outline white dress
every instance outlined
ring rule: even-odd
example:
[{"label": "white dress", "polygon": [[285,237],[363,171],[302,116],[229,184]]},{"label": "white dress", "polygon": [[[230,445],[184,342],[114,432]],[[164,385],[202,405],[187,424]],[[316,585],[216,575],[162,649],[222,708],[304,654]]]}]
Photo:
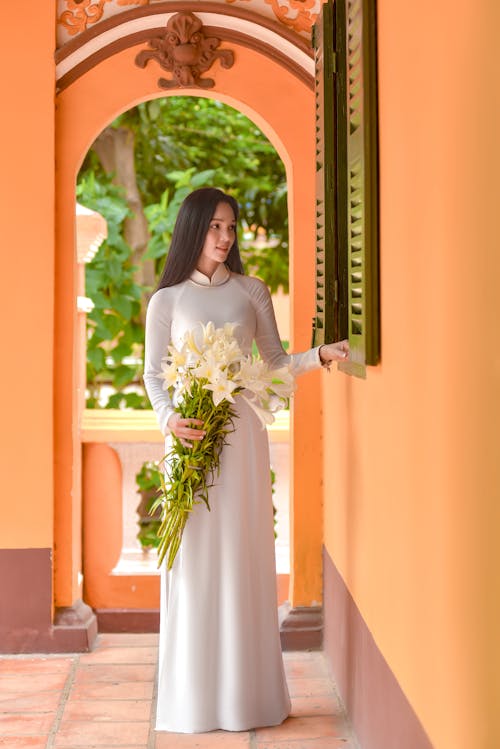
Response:
[{"label": "white dress", "polygon": [[[268,438],[255,413],[237,396],[235,428],[222,452],[220,474],[209,491],[211,511],[199,504],[188,521],[172,571],[162,570],[158,690],[156,730],[191,733],[220,729],[239,731],[279,724],[289,715],[291,705],[285,678],[279,636],[273,523]],[[212,320],[217,328],[228,322],[237,323],[235,334],[243,351],[249,354],[254,338],[263,359],[275,368],[289,363],[295,375],[321,366],[318,349],[289,357],[282,349],[269,291],[259,279],[231,273],[221,264],[211,279],[196,270],[188,281],[156,291],[149,304],[146,327],[145,384],[163,434],[168,435],[167,421],[174,409],[157,375],[170,340],[178,343],[186,330]]]}]

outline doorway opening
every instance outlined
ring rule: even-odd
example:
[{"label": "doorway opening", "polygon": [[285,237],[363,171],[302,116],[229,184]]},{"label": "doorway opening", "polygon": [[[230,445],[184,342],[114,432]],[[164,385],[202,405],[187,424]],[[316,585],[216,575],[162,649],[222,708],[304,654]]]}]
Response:
[{"label": "doorway opening", "polygon": [[[142,382],[145,308],[159,277],[180,203],[191,190],[211,184],[233,194],[241,206],[240,245],[246,272],[261,277],[273,293],[278,325],[285,349],[290,339],[288,291],[288,214],[286,169],[277,151],[255,123],[239,111],[217,99],[191,96],[172,96],[148,100],[122,113],[99,134],[85,157],[78,174],[76,195],[78,203],[101,214],[106,219],[108,232],[96,255],[85,266],[85,295],[88,299],[84,346],[86,361],[84,423],[107,423],[106,412],[142,412],[147,417],[150,407]],[[150,464],[164,455],[161,433],[153,443],[142,436],[135,440],[123,431],[123,439],[106,441],[120,459],[122,483],[121,521],[122,537],[119,556],[111,572],[115,575],[156,574],[155,520],[147,516],[148,483],[155,468]],[[282,578],[280,602],[287,597],[290,566],[289,489],[289,416],[285,412],[270,431],[271,459],[275,489],[277,573]],[[130,604],[138,605],[134,594]],[[92,529],[83,530],[88,537]]]}]

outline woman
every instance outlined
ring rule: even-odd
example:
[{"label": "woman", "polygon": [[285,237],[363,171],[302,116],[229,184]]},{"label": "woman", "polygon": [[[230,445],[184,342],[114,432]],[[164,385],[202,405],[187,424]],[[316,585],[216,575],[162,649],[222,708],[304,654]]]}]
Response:
[{"label": "woman", "polygon": [[[210,491],[210,513],[201,507],[190,516],[171,572],[162,567],[157,730],[193,733],[221,729],[237,731],[279,724],[288,716],[291,706],[283,668],[278,625],[272,503],[267,435],[254,412],[243,399],[236,398],[234,427],[221,454],[220,473]],[[219,328],[227,322],[236,323],[235,335],[243,352],[250,353],[255,339],[261,356],[273,369],[288,364],[295,375],[348,357],[347,341],[321,346],[301,354],[287,355],[281,346],[269,291],[261,281],[244,275],[236,235],[238,208],[235,199],[214,188],[202,188],[190,194],[182,204],[178,215],[166,264],[157,290],[149,302],[146,325],[145,384],[163,435],[174,435],[187,447],[204,437],[202,421],[182,418],[176,413],[159,376],[169,342],[180,343],[184,332],[210,320]]]}]

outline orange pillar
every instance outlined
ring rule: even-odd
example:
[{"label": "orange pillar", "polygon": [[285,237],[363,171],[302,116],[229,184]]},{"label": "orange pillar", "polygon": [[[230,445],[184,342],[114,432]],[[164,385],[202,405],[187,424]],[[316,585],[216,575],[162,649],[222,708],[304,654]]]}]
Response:
[{"label": "orange pillar", "polygon": [[0,62],[4,71],[2,93],[7,108],[0,122],[1,169],[0,174],[0,205],[3,251],[1,283],[3,314],[2,347],[8,354],[8,363],[0,372],[0,386],[4,397],[2,405],[2,429],[0,510],[2,519],[0,526],[0,647],[3,652],[18,652],[75,649],[88,646],[88,639],[83,626],[73,639],[65,615],[55,615],[59,627],[54,627],[53,572],[53,534],[54,453],[54,247],[54,90],[55,5],[29,0],[23,3],[3,3],[0,12]]}]

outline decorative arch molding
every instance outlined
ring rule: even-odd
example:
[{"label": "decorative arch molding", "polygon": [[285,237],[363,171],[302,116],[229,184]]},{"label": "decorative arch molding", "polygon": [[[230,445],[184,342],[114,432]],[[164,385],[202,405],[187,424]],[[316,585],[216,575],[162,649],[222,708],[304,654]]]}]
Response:
[{"label": "decorative arch molding", "polygon": [[[58,91],[62,91],[82,75],[107,58],[126,48],[139,44],[164,31],[167,23],[176,13],[192,11],[193,3],[172,0],[131,10],[111,17],[88,29],[66,44],[56,52],[56,78]],[[203,23],[205,31],[223,41],[250,48],[273,60],[290,72],[312,90],[314,85],[314,66],[313,53],[308,43],[278,23],[243,8],[202,1],[196,4],[196,15]]]},{"label": "decorative arch molding", "polygon": [[[58,32],[58,47],[64,45],[68,40],[110,17],[124,12],[124,6],[150,6],[156,4],[162,0],[58,0],[58,16],[57,20]],[[233,4],[237,7],[248,7],[247,3],[251,2],[253,11],[266,18],[275,18],[282,24],[305,38],[310,38],[312,26],[319,14],[323,0],[224,0],[226,4]],[[195,10],[195,4],[190,10]]]}]

